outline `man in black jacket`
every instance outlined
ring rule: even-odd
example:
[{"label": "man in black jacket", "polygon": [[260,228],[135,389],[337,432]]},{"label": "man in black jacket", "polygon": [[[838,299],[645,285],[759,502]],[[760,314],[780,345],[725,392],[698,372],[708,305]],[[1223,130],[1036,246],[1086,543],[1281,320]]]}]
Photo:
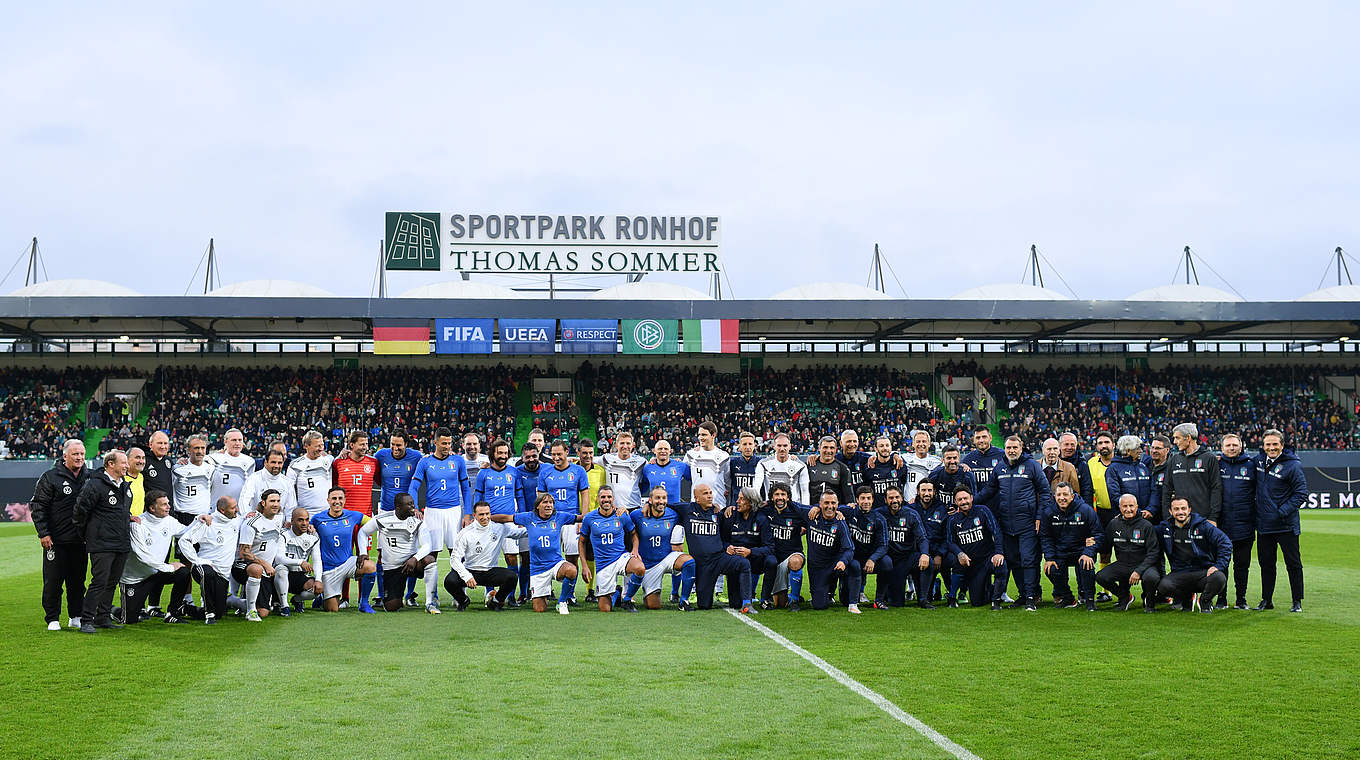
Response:
[{"label": "man in black jacket", "polygon": [[135,519],[130,514],[131,497],[130,486],[123,480],[127,470],[127,457],[122,451],[114,450],[105,455],[103,470],[90,476],[76,501],[73,512],[73,520],[84,537],[90,560],[91,578],[83,603],[80,633],[95,633],[97,628],[119,628],[123,626],[110,619],[113,597],[131,549],[130,520]]},{"label": "man in black jacket", "polygon": [[85,591],[85,579],[88,558],[83,540],[72,519],[74,505],[89,475],[89,469],[85,465],[85,446],[79,439],[68,439],[62,447],[62,460],[38,479],[31,503],[31,516],[44,552],[42,601],[48,630],[61,630],[59,621],[63,587],[65,587],[69,624],[73,628],[81,627],[81,606]]},{"label": "man in black jacket", "polygon": [[1189,503],[1193,512],[1202,516],[1215,526],[1219,525],[1223,494],[1218,457],[1199,445],[1197,425],[1190,423],[1181,423],[1173,429],[1173,443],[1178,450],[1171,453],[1168,458],[1161,503],[1164,521],[1169,522],[1168,509],[1173,497],[1185,498]]},{"label": "man in black jacket", "polygon": [[174,508],[174,492],[172,474],[175,464],[170,454],[170,438],[164,431],[156,431],[150,435],[145,452],[146,460],[142,473],[145,479],[144,488],[147,493],[154,489],[168,495],[172,512]]},{"label": "man in black jacket", "polygon": [[1119,611],[1127,610],[1132,602],[1131,588],[1135,584],[1141,584],[1144,609],[1151,612],[1152,595],[1161,579],[1161,550],[1156,528],[1140,514],[1141,507],[1133,494],[1126,493],[1121,496],[1118,504],[1119,514],[1110,521],[1105,530],[1101,550],[1107,552],[1113,549],[1115,561],[1096,573],[1096,582],[1113,593]]}]

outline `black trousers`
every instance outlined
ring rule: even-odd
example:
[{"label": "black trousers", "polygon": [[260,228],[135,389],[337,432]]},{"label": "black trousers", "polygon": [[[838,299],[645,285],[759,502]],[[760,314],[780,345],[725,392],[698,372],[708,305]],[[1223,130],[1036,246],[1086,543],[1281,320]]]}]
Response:
[{"label": "black trousers", "polygon": [[834,564],[824,567],[817,567],[810,564],[807,567],[810,578],[812,609],[823,610],[830,606],[830,593],[838,583],[849,603],[858,603],[857,593],[852,599],[849,592],[861,587],[859,566],[852,560],[843,571],[834,570]]},{"label": "black trousers", "polygon": [[90,582],[85,594],[82,610],[82,623],[100,624],[109,622],[113,599],[129,553],[125,552],[95,552],[90,554]]},{"label": "black trousers", "polygon": [[[470,570],[471,574],[478,585],[488,590],[496,588],[494,598],[498,603],[505,603],[514,591],[518,582],[518,571],[503,567],[494,567],[484,570]],[[449,571],[444,580],[444,587],[460,605],[469,603],[465,582],[456,571]]]},{"label": "black trousers", "polygon": [[1259,535],[1257,543],[1257,558],[1261,573],[1262,600],[1272,601],[1276,579],[1277,547],[1283,556],[1288,576],[1293,601],[1301,601],[1304,597],[1303,572],[1299,544],[1299,536],[1292,533],[1267,533]]},{"label": "black trousers", "polygon": [[[1129,577],[1136,568],[1137,564],[1130,562],[1114,562],[1099,570],[1095,576],[1095,581],[1102,587],[1110,591],[1117,599],[1121,600],[1131,592]],[[1162,576],[1159,568],[1151,567],[1142,575],[1140,584],[1143,598],[1155,594],[1157,587],[1161,580]]]},{"label": "black trousers", "polygon": [[[1252,552],[1255,540],[1255,536],[1249,536],[1243,539],[1232,539],[1233,549],[1231,560],[1231,568],[1234,588],[1236,596],[1235,601],[1246,602],[1246,596]],[[1227,585],[1219,595],[1219,603],[1227,604]]]},{"label": "black trousers", "polygon": [[172,585],[170,612],[177,615],[184,605],[183,598],[190,591],[192,582],[189,567],[183,566],[173,572],[158,572],[135,584],[123,584],[123,605],[126,622],[135,624],[139,619],[138,613],[148,607],[159,607],[163,588],[168,584]]},{"label": "black trousers", "polygon": [[905,606],[906,579],[910,576],[915,581],[919,599],[928,599],[930,591],[928,578],[934,573],[919,570],[918,565],[921,554],[895,556],[885,555],[885,560],[891,560],[891,564],[882,568],[876,565],[875,569],[879,574],[876,590],[876,598],[888,606],[897,607]]},{"label": "black trousers", "polygon": [[1225,573],[1217,572],[1206,576],[1207,569],[1195,569],[1168,573],[1161,580],[1156,591],[1156,599],[1167,597],[1182,605],[1188,604],[1193,594],[1199,592],[1202,599],[1212,598],[1226,587],[1227,579]]},{"label": "black trousers", "polygon": [[43,579],[42,602],[47,623],[58,620],[60,616],[63,588],[66,594],[68,617],[80,617],[86,589],[85,584],[88,560],[88,555],[83,544],[63,543],[54,543],[51,549],[44,550],[42,570]]},{"label": "black trousers", "polygon": [[[1004,562],[1000,568],[992,566],[990,554],[983,559],[975,560],[969,557],[971,564],[966,567],[959,564],[957,556],[953,557],[951,572],[961,574],[964,585],[967,589],[969,603],[973,606],[983,606],[994,600],[1000,600],[1005,591],[1009,578],[1008,567]],[[950,588],[950,599],[956,598],[957,589]],[[1037,592],[1033,598],[1037,601]]]},{"label": "black trousers", "polygon": [[222,576],[209,565],[194,566],[192,573],[194,578],[199,582],[204,602],[204,612],[208,615],[212,615],[219,620],[225,618],[228,610],[227,601],[229,586],[228,579]]},{"label": "black trousers", "polygon": [[751,598],[752,581],[750,563],[744,558],[723,553],[701,558],[695,557],[695,589],[698,609],[711,609],[715,590],[716,581],[719,576],[724,576],[728,584],[729,607],[740,608],[746,599]]},{"label": "black trousers", "polygon": [[1056,568],[1046,574],[1053,588],[1055,602],[1061,599],[1065,600],[1073,598],[1068,579],[1069,568],[1075,570],[1076,579],[1078,590],[1078,600],[1083,601],[1094,598],[1095,592],[1095,569],[1083,569],[1079,563],[1079,558],[1083,555],[1077,554],[1056,560]]}]

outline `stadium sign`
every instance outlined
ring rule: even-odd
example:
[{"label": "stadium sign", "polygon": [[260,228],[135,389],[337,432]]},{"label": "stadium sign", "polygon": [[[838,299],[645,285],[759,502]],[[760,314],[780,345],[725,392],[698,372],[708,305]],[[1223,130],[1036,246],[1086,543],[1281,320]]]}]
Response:
[{"label": "stadium sign", "polygon": [[619,328],[617,320],[574,320],[562,319],[561,324],[561,352],[565,354],[614,354],[618,352]]},{"label": "stadium sign", "polygon": [[447,260],[449,269],[468,274],[600,274],[675,273],[708,274],[720,272],[721,217],[714,216],[487,214],[416,212],[386,212],[384,254],[386,270],[442,271]]},{"label": "stadium sign", "polygon": [[500,353],[505,354],[555,354],[555,347],[557,324],[555,319],[503,319],[499,319],[500,339]]},{"label": "stadium sign", "polygon": [[435,319],[436,354],[491,354],[494,335],[494,319]]}]

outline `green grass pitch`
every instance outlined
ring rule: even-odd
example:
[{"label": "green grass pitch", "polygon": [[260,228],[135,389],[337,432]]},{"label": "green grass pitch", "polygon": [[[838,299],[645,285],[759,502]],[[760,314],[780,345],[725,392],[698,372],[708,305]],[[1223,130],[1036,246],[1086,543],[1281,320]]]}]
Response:
[{"label": "green grass pitch", "polygon": [[[722,611],[604,614],[581,606],[570,615],[470,611],[431,616],[418,609],[378,615],[312,613],[255,624],[234,617],[217,626],[148,624],[93,636],[45,631],[40,605],[40,553],[30,525],[2,525],[0,531],[0,638],[9,648],[3,680],[6,718],[0,758],[232,758],[441,757],[866,758],[948,757],[935,745],[789,651]],[[1282,565],[1276,612],[1126,613],[1043,608],[1037,613],[967,609],[762,613],[757,620],[830,663],[970,751],[984,758],[1360,758],[1360,513],[1315,512],[1304,515],[1303,553],[1308,594],[1304,615],[1291,615]],[[1254,603],[1260,589],[1254,574],[1248,595]]]}]

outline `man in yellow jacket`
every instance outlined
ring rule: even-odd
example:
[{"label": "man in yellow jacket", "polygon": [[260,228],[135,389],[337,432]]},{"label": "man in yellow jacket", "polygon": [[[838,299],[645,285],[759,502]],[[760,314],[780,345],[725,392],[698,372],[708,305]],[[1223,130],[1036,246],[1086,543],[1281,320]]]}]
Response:
[{"label": "man in yellow jacket", "polygon": [[143,513],[145,508],[145,479],[142,474],[146,459],[144,450],[133,446],[128,452],[128,469],[124,479],[129,485],[132,496],[130,510],[130,515],[139,515]]},{"label": "man in yellow jacket", "polygon": [[[581,514],[586,514],[598,507],[598,496],[600,489],[607,481],[607,472],[604,467],[594,462],[594,440],[584,437],[577,445],[577,464],[586,471],[588,486],[588,503],[581,505]],[[593,583],[586,596],[586,604],[596,602],[595,588]]]},{"label": "man in yellow jacket", "polygon": [[[1117,512],[1111,501],[1106,482],[1106,470],[1113,461],[1114,453],[1114,439],[1110,434],[1102,432],[1095,437],[1096,454],[1087,460],[1087,467],[1091,476],[1092,505],[1095,509],[1103,529]],[[1108,551],[1101,556],[1099,567],[1102,568],[1109,564],[1111,558]],[[1103,592],[1097,596],[1097,601],[1110,601],[1109,593]]]}]

